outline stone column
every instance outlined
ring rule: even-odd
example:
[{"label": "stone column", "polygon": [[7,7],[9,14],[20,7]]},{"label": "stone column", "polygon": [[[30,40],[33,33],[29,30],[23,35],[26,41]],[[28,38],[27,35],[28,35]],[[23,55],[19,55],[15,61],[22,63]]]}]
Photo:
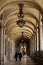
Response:
[{"label": "stone column", "polygon": [[43,14],[42,16],[42,20],[41,18],[42,24],[42,36],[43,34]]},{"label": "stone column", "polygon": [[1,63],[1,22],[0,24],[0,65]]},{"label": "stone column", "polygon": [[[6,53],[7,52],[7,49],[6,49],[7,48],[7,43],[6,42],[8,42],[6,41],[7,38],[6,38],[6,34],[5,34],[5,38],[4,38],[4,64],[7,62],[7,54]],[[4,32],[5,33],[5,32]]]},{"label": "stone column", "polygon": [[42,15],[42,19],[40,15],[40,20],[41,18],[40,23],[40,40],[41,46],[40,47],[42,52],[43,48],[43,17]]},{"label": "stone column", "polygon": [[2,22],[1,34],[1,65],[4,65],[4,31],[3,20],[2,20],[1,24]]},{"label": "stone column", "polygon": [[36,29],[35,41],[36,43],[36,54],[37,56],[37,51],[39,51],[39,37],[38,26]]},{"label": "stone column", "polygon": [[37,40],[37,51],[39,51],[39,32],[37,27],[37,36],[36,34]]},{"label": "stone column", "polygon": [[35,39],[35,44],[36,52],[35,50],[37,56],[37,34],[36,32]]},{"label": "stone column", "polygon": [[8,43],[8,60],[10,60],[10,40]]},{"label": "stone column", "polygon": [[36,51],[36,38],[34,34],[34,51]]},{"label": "stone column", "polygon": [[6,45],[4,46],[6,46],[5,53],[5,55],[8,63],[8,37],[6,37],[6,43],[5,41]]},{"label": "stone column", "polygon": [[40,55],[40,12],[39,14],[39,18],[38,29],[38,34],[39,46],[39,57]]},{"label": "stone column", "polygon": [[10,38],[9,48],[10,56],[10,60],[12,60],[12,45],[11,40]]},{"label": "stone column", "polygon": [[37,50],[39,53],[40,56],[40,26],[38,26],[37,29],[36,39],[37,41]]},{"label": "stone column", "polygon": [[12,45],[12,59],[13,59],[15,54],[16,48],[15,49],[16,46],[14,40],[11,41]]},{"label": "stone column", "polygon": [[35,40],[35,36],[34,34],[33,41],[33,50],[35,53],[35,44],[36,44]]},{"label": "stone column", "polygon": [[10,59],[10,49],[9,51],[10,47],[9,49],[10,45],[10,38],[7,38],[7,49],[6,54],[8,62]]},{"label": "stone column", "polygon": [[35,50],[35,38],[34,35],[31,39],[30,46],[30,51],[32,54]]}]

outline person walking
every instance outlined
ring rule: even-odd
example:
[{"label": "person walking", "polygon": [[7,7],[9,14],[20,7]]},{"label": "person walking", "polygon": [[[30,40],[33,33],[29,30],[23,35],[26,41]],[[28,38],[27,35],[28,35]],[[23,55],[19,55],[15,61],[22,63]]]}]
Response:
[{"label": "person walking", "polygon": [[17,53],[16,51],[15,56],[16,61],[17,61],[18,55],[18,51]]},{"label": "person walking", "polygon": [[19,51],[19,59],[21,62],[22,55],[21,51],[20,53]]}]

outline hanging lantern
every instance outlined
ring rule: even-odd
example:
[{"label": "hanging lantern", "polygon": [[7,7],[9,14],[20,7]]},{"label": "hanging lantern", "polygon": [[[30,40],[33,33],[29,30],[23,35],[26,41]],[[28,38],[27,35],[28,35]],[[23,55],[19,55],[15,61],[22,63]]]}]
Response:
[{"label": "hanging lantern", "polygon": [[24,26],[25,22],[23,19],[24,15],[23,14],[23,10],[22,12],[23,8],[23,4],[19,4],[19,16],[18,14],[19,20],[17,22],[18,26],[22,28]]}]

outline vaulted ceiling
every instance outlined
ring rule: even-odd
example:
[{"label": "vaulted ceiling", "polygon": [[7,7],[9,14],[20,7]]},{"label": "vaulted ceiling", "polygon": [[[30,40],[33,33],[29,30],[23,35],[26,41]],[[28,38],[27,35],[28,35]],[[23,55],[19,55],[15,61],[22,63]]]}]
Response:
[{"label": "vaulted ceiling", "polygon": [[[3,16],[4,25],[6,29],[6,34],[10,35],[11,37],[11,38],[15,39],[19,37],[21,37],[21,32],[24,32],[24,36],[29,38],[30,40],[32,36],[36,33],[36,29],[37,25],[39,22],[39,14],[41,14],[42,16],[43,12],[43,0],[0,0],[0,14],[4,15]],[[24,17],[25,22],[26,21],[24,26],[21,28],[18,26],[16,21],[18,21],[18,17],[19,9],[18,4],[23,4],[24,5],[23,9]]]}]

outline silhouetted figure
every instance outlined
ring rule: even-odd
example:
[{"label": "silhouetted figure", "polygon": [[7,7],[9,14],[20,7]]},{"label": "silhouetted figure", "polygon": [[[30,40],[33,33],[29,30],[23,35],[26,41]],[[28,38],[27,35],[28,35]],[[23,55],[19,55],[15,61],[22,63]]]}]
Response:
[{"label": "silhouetted figure", "polygon": [[15,58],[17,62],[18,53],[17,51],[15,54]]},{"label": "silhouetted figure", "polygon": [[23,55],[25,55],[25,51],[23,50],[22,54],[23,52]]},{"label": "silhouetted figure", "polygon": [[19,58],[21,62],[22,55],[21,51],[20,53],[19,51]]}]

